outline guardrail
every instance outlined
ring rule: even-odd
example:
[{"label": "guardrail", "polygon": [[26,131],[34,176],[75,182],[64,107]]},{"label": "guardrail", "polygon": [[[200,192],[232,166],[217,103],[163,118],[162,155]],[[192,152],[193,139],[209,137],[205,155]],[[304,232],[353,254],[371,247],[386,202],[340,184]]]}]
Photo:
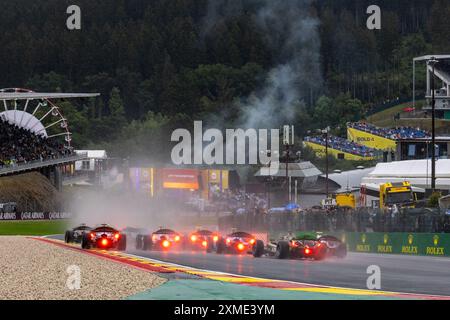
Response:
[{"label": "guardrail", "polygon": [[64,163],[78,161],[83,160],[88,158],[87,153],[81,153],[75,154],[69,156],[46,160],[39,160],[20,164],[16,164],[0,168],[0,176],[5,175],[36,169],[49,166],[52,166]]}]

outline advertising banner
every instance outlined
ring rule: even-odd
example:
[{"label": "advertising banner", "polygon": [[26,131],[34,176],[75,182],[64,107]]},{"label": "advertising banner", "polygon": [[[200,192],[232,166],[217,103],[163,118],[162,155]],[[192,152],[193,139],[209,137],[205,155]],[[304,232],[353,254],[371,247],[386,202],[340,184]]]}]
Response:
[{"label": "advertising banner", "polygon": [[358,252],[393,254],[418,255],[441,256],[450,256],[450,234],[439,233],[435,234],[431,233],[347,233],[345,236],[349,251]]},{"label": "advertising banner", "polygon": [[6,213],[0,212],[0,221],[19,220],[58,220],[69,219],[73,216],[72,215],[71,213],[59,212],[32,212],[10,213]]},{"label": "advertising banner", "polygon": [[129,173],[131,184],[134,190],[138,192],[146,194],[152,197],[154,193],[154,168],[130,168]]},{"label": "advertising banner", "polygon": [[182,189],[199,190],[199,177],[200,173],[199,170],[191,169],[163,169],[163,188],[168,189]]},{"label": "advertising banner", "polygon": [[352,128],[347,128],[347,139],[356,143],[369,147],[381,150],[396,150],[396,143],[394,140],[388,139],[369,133]]},{"label": "advertising banner", "polygon": [[[328,154],[332,155],[336,158],[341,159],[356,161],[363,160],[373,160],[373,157],[365,157],[348,153],[328,147]],[[312,149],[315,153],[317,157],[325,157],[325,153],[326,149],[325,146],[320,145],[318,144],[305,141],[304,144]]]}]

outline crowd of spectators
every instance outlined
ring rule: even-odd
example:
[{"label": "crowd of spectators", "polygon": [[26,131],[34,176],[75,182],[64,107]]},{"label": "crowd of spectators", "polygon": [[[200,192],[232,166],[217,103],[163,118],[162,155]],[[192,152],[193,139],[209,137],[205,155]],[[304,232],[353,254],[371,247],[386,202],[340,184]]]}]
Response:
[{"label": "crowd of spectators", "polygon": [[28,130],[0,119],[0,167],[12,166],[37,161],[43,161],[69,155],[73,153],[62,144],[57,142],[55,139],[48,139],[42,136],[37,135]]},{"label": "crowd of spectators", "polygon": [[[337,150],[359,156],[364,157],[374,157],[376,150],[372,148],[367,147],[345,139],[340,137],[329,135],[328,138],[328,147]],[[326,145],[326,138],[322,136],[316,136],[312,137],[305,137],[303,141],[315,143],[324,146]]]},{"label": "crowd of spectators", "polygon": [[211,199],[214,204],[222,210],[232,212],[236,214],[243,214],[257,210],[267,210],[267,199],[256,194],[252,193],[248,193],[241,189],[233,190],[228,189],[223,191],[217,190],[210,190]]},{"label": "crowd of spectators", "polygon": [[348,126],[353,128],[389,139],[397,140],[398,139],[408,139],[425,138],[430,137],[430,134],[426,131],[418,128],[410,127],[382,128],[378,127],[372,124],[364,122],[359,122],[355,123],[349,123]]}]

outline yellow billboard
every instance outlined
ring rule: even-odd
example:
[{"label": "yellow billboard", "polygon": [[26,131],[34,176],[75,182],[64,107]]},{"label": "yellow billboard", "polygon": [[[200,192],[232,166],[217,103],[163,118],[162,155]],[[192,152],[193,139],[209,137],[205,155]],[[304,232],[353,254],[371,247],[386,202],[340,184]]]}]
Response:
[{"label": "yellow billboard", "polygon": [[208,170],[209,176],[209,184],[214,184],[219,185],[222,190],[224,190],[228,189],[228,170]]},{"label": "yellow billboard", "polygon": [[348,127],[347,130],[347,139],[356,143],[372,148],[382,150],[396,150],[396,142],[393,140],[378,136],[373,134]]},{"label": "yellow billboard", "polygon": [[[375,158],[373,157],[365,157],[352,154],[337,150],[329,147],[328,150],[328,154],[333,156],[339,159],[352,160],[350,161],[368,160],[372,160]],[[325,157],[325,150],[326,150],[325,146],[320,145],[315,143],[305,141],[304,144],[309,147],[312,148],[316,155],[316,156],[321,157]]]}]

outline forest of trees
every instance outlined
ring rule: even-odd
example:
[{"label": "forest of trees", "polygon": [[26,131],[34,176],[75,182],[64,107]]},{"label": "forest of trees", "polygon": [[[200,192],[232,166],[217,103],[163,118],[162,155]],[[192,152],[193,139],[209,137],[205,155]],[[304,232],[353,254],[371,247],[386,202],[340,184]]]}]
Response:
[{"label": "forest of trees", "polygon": [[[5,2],[0,13],[0,26],[3,40],[0,49],[0,87],[25,87],[36,91],[101,92],[101,98],[60,104],[69,121],[75,147],[106,147],[114,157],[131,155],[164,162],[171,128],[190,127],[195,119],[216,121],[223,117],[222,126],[232,125],[240,116],[239,102],[264,86],[269,71],[273,68],[281,54],[254,19],[259,3],[255,0],[122,0],[106,1],[18,0]],[[367,110],[388,100],[412,96],[412,58],[424,54],[450,53],[450,8],[448,0],[377,0],[382,12],[382,30],[366,29],[366,8],[374,1],[360,0],[310,0],[309,14],[319,21],[320,71],[323,81],[319,87],[311,88],[309,95],[300,95],[301,101],[290,121],[299,128],[298,133],[303,135],[309,130],[329,125],[337,127],[362,118]],[[82,30],[70,31],[65,27],[67,17],[66,8],[73,3],[82,8]],[[417,71],[418,87],[423,88],[424,69]],[[213,16],[210,2],[215,2]]]}]

